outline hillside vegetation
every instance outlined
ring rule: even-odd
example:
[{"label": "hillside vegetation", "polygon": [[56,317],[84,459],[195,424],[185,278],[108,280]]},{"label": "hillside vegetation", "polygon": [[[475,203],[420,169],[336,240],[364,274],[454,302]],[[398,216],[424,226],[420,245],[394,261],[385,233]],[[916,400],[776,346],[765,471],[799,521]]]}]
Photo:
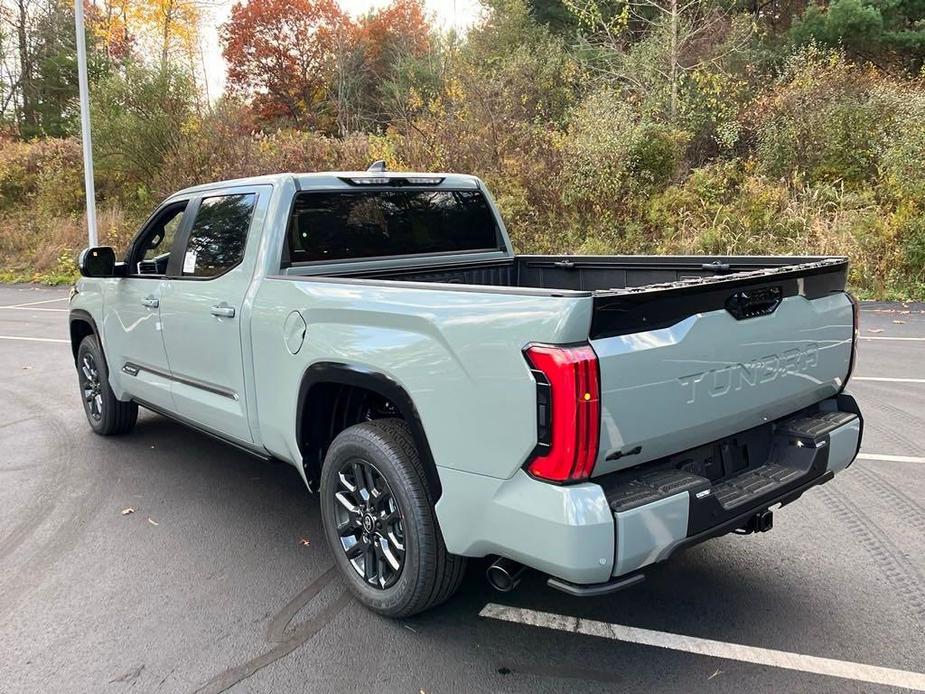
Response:
[{"label": "hillside vegetation", "polygon": [[[168,193],[192,183],[272,172],[364,168],[374,159],[385,159],[391,169],[470,172],[483,178],[494,192],[519,253],[839,254],[852,258],[851,285],[863,297],[925,299],[925,84],[925,5],[907,1],[832,0],[826,3],[688,0],[486,0],[483,20],[462,36],[435,31],[418,0],[397,0],[375,13],[351,19],[332,0],[252,0],[238,4],[220,34],[228,67],[226,96],[209,103],[197,71],[196,22],[206,21],[195,3],[172,0],[191,13],[182,23],[128,13],[120,3],[91,5],[92,105],[101,240],[121,249],[153,207]],[[74,255],[85,243],[81,157],[74,106],[73,47],[61,29],[72,19],[67,4],[44,0],[42,9],[28,18],[31,53],[0,42],[10,77],[5,86],[4,135],[0,143],[0,279],[66,282],[74,278]],[[28,65],[28,80],[16,79]]]}]

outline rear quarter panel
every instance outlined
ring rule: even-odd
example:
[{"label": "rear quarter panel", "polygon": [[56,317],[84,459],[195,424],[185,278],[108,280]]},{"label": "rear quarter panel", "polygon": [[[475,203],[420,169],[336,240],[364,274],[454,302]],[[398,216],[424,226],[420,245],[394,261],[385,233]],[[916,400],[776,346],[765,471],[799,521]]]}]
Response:
[{"label": "rear quarter panel", "polygon": [[[524,462],[536,443],[535,386],[521,350],[532,341],[573,342],[587,339],[591,316],[590,296],[560,297],[460,289],[433,284],[421,289],[393,286],[388,282],[317,279],[264,279],[254,298],[252,328],[254,370],[261,435],[268,451],[293,462],[300,460],[295,421],[300,381],[308,367],[317,362],[340,362],[381,373],[401,385],[416,405],[436,466],[500,478],[510,478]],[[284,324],[291,311],[299,311],[307,326],[301,349],[293,355],[284,340]]]}]

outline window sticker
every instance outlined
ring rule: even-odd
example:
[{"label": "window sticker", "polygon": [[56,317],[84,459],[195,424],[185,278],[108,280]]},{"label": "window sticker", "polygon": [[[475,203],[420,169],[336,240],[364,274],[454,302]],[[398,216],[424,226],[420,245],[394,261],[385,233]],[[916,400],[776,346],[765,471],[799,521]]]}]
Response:
[{"label": "window sticker", "polygon": [[184,274],[190,274],[195,273],[197,254],[196,250],[188,250],[185,255],[182,270]]}]

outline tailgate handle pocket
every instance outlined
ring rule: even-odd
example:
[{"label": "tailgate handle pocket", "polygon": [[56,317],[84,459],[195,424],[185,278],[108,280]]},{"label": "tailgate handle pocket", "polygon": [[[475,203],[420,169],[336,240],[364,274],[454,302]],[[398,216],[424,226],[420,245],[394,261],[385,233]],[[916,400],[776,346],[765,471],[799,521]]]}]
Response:
[{"label": "tailgate handle pocket", "polygon": [[782,290],[780,286],[772,286],[739,291],[729,297],[725,304],[726,310],[738,320],[771,314],[776,310],[782,300]]}]

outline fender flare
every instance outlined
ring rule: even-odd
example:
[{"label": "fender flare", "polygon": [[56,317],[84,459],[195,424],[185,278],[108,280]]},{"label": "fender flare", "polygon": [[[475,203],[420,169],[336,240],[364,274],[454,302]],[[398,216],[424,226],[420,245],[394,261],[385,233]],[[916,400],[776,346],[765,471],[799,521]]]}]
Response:
[{"label": "fender flare", "polygon": [[426,480],[433,494],[434,503],[438,500],[442,492],[436,465],[418,412],[411,397],[398,382],[382,373],[360,366],[337,362],[316,362],[307,368],[303,375],[299,388],[295,424],[299,449],[303,457],[302,463],[307,472],[306,450],[302,429],[304,412],[308,404],[308,394],[315,385],[331,383],[363,388],[384,397],[394,404],[409,428],[424,466]]},{"label": "fender flare", "polygon": [[74,322],[82,322],[87,323],[90,327],[92,332],[97,338],[99,346],[105,360],[106,359],[105,350],[103,346],[101,333],[95,320],[90,313],[83,309],[71,309],[68,318],[69,335],[71,342],[72,353],[76,364],[77,357],[77,353],[79,346],[79,342],[75,342],[73,335],[72,326]]}]

